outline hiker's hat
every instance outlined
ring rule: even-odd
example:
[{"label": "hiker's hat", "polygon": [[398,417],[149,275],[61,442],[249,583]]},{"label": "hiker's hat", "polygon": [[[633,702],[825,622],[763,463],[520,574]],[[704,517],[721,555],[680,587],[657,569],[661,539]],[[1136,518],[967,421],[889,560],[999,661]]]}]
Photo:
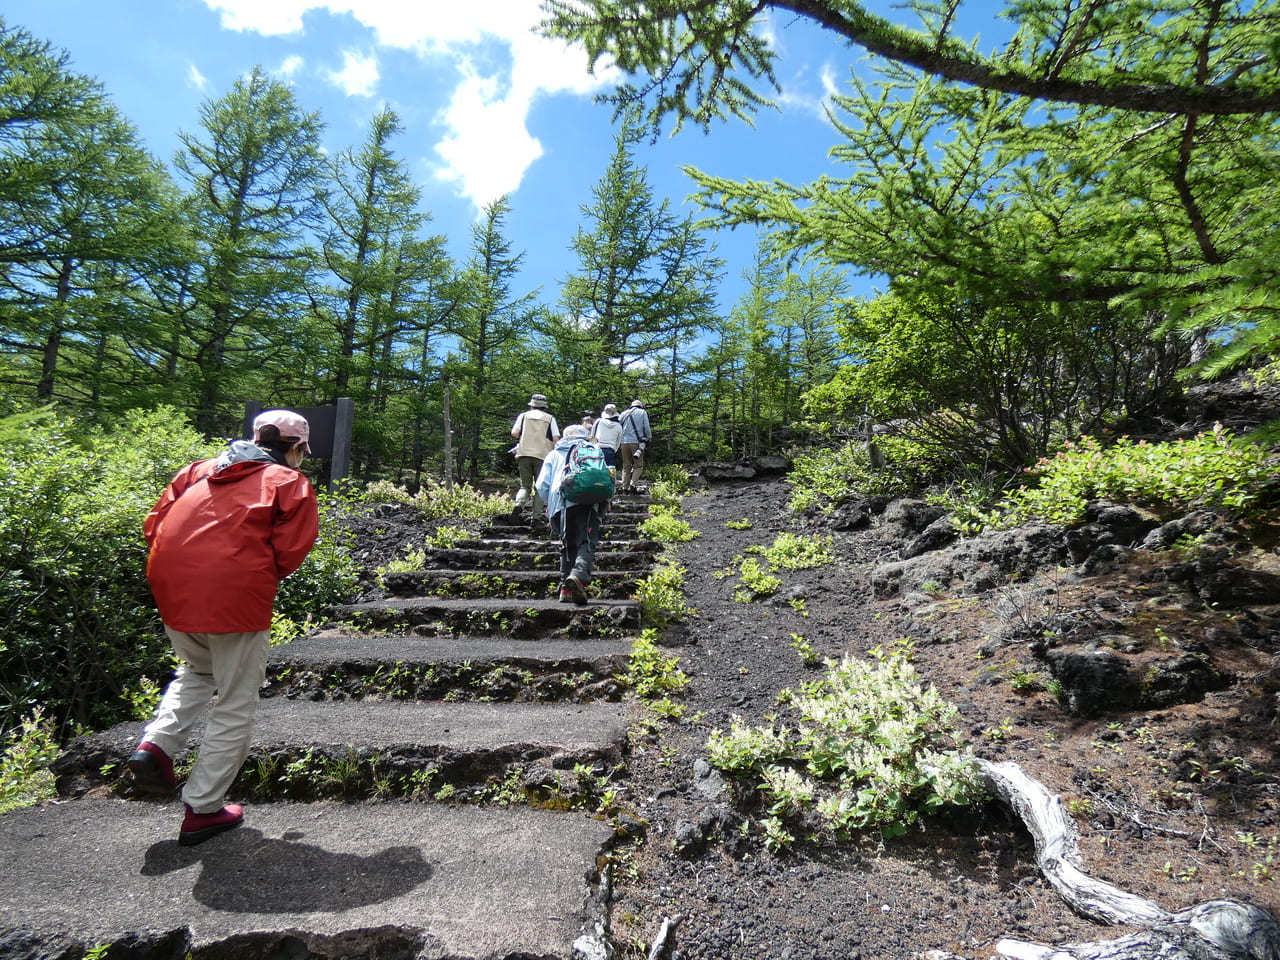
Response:
[{"label": "hiker's hat", "polygon": [[589,434],[588,428],[580,424],[573,424],[564,429],[563,439],[577,439],[586,438]]},{"label": "hiker's hat", "polygon": [[645,405],[640,399],[636,399],[631,402],[630,407],[639,407],[643,408]]},{"label": "hiker's hat", "polygon": [[608,419],[619,419],[619,414],[616,405],[612,403],[608,403],[602,410],[601,416]]},{"label": "hiker's hat", "polygon": [[302,441],[304,452],[310,455],[309,438],[309,423],[304,417],[293,411],[285,409],[274,409],[260,412],[253,420],[253,437],[255,441],[261,439],[261,428],[267,425],[275,425],[282,440]]},{"label": "hiker's hat", "polygon": [[548,405],[546,397],[541,394],[533,394],[529,402],[529,406],[532,408],[546,409]]}]

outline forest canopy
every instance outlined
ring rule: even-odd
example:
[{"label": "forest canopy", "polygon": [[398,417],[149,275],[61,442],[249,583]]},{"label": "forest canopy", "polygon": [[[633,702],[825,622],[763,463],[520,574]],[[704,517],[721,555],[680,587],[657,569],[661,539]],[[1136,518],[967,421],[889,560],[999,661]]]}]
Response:
[{"label": "forest canopy", "polygon": [[[417,486],[432,476],[474,479],[508,472],[509,423],[531,394],[554,384],[561,423],[643,396],[654,415],[656,457],[683,462],[779,452],[889,424],[940,477],[980,470],[1010,476],[1066,439],[1155,413],[1191,379],[1270,362],[1275,341],[1276,3],[1017,0],[1004,8],[1009,38],[989,53],[961,35],[965,4],[912,4],[889,20],[854,2],[548,0],[543,31],[585,47],[585,65],[618,64],[627,74],[610,99],[619,113],[612,155],[577,215],[573,270],[550,290],[528,280],[507,233],[513,198],[491,202],[466,238],[439,235],[399,147],[405,124],[390,108],[372,114],[364,141],[331,153],[319,145],[325,121],[287,84],[257,68],[206,100],[170,165],[152,158],[102,87],[71,69],[69,56],[16,26],[0,23],[0,413],[53,407],[95,425],[168,403],[209,440],[236,434],[246,401],[305,406],[349,396],[356,405],[354,476]],[[768,109],[778,53],[774,32],[799,19],[821,27],[850,70],[828,102],[834,173],[809,183],[724,178],[714,169],[687,168],[701,211],[688,213],[654,191],[643,162],[647,137],[668,122],[703,125]],[[714,242],[725,228],[748,228],[759,238],[755,259],[742,273],[747,291],[727,310],[715,298],[728,269]],[[886,293],[869,301],[850,295],[851,273],[885,281]]]}]

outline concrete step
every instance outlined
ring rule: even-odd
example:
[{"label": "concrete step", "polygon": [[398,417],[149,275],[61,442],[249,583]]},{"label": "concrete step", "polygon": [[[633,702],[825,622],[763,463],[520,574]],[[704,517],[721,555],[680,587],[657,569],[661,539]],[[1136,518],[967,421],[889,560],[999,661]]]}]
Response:
[{"label": "concrete step", "polygon": [[602,638],[617,637],[640,628],[640,603],[632,600],[596,599],[587,605],[563,604],[551,599],[465,598],[392,598],[334,607],[327,614],[331,621],[351,624],[355,631],[373,633],[409,633],[421,636],[482,636],[498,634],[513,638],[558,639],[577,637]]},{"label": "concrete step", "polygon": [[[451,545],[453,549],[488,550],[503,552],[511,550],[544,552],[549,549],[559,551],[559,541],[548,538],[542,538],[511,536],[488,536],[477,538],[462,538]],[[639,550],[655,553],[661,551],[663,544],[655,540],[632,538],[602,537],[596,553]]]},{"label": "concrete step", "polygon": [[614,677],[627,668],[631,643],[625,639],[546,641],[509,640],[505,638],[427,638],[408,636],[363,637],[328,630],[272,649],[263,696],[315,700],[349,699],[527,701],[533,702],[619,700],[625,689]]},{"label": "concrete step", "polygon": [[[429,548],[423,551],[423,569],[446,568],[484,570],[544,570],[555,571],[559,569],[559,545],[548,542],[539,549],[493,549]],[[606,549],[598,550],[595,559],[595,569],[603,571],[620,569],[634,571],[647,569],[654,562],[654,552],[649,550]]]},{"label": "concrete step", "polygon": [[80,957],[96,946],[114,944],[108,955],[146,960],[190,956],[206,960],[243,960],[248,957],[389,957],[484,960],[519,957],[571,960],[574,939],[600,917],[593,894],[597,860],[611,839],[610,826],[585,814],[408,803],[348,804],[266,804],[247,807],[245,824],[193,848],[176,844],[181,805],[84,799],[9,812],[0,817],[0,926],[7,957]]},{"label": "concrete step", "polygon": [[[509,570],[433,569],[429,570],[392,572],[382,575],[382,582],[386,590],[397,597],[418,597],[431,596],[464,598],[469,597],[551,599],[556,596],[561,580],[558,570]],[[637,571],[604,570],[595,572],[592,584],[594,594],[607,599],[626,599],[635,594]]]},{"label": "concrete step", "polygon": [[[581,766],[603,771],[619,766],[626,751],[629,707],[613,703],[553,704],[456,702],[310,701],[270,698],[262,700],[247,760],[230,793],[231,800],[326,799],[382,799],[399,796],[427,799],[492,800],[505,792],[508,802],[569,802],[585,789],[572,772]],[[76,797],[104,787],[130,793],[130,779],[123,766],[139,737],[141,724],[126,723],[72,741],[52,766],[60,796]],[[187,752],[173,758],[181,771]]]}]

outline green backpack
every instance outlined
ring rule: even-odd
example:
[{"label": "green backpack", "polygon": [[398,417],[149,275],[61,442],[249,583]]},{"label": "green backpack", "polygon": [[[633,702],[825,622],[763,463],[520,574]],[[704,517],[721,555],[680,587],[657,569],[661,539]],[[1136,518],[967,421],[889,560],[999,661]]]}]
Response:
[{"label": "green backpack", "polygon": [[581,440],[566,452],[566,462],[561,475],[559,487],[561,493],[567,502],[577,505],[595,504],[609,499],[614,494],[615,480],[601,450],[596,444]]}]

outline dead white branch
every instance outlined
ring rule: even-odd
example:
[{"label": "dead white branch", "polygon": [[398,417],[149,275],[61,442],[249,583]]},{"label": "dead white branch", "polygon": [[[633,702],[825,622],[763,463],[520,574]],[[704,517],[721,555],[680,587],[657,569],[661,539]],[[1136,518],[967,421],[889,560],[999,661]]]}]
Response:
[{"label": "dead white branch", "polygon": [[994,763],[979,761],[988,789],[1017,815],[1033,837],[1038,868],[1067,904],[1080,915],[1108,924],[1123,924],[1145,928],[1142,932],[1111,941],[1050,946],[1005,939],[997,943],[998,954],[1018,960],[1273,960],[1280,960],[1280,925],[1270,913],[1251,904],[1233,900],[1208,901],[1172,915],[1153,902],[1125,892],[1112,885],[1087,876],[1079,867],[1080,858],[1074,824],[1059,799],[1013,762]]}]

